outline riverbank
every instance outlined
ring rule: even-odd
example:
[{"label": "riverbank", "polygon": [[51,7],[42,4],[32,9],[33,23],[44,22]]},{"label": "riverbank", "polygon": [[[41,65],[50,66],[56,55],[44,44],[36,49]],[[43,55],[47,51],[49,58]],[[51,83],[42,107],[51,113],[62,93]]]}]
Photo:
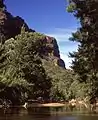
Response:
[{"label": "riverbank", "polygon": [[[22,107],[26,108],[31,107],[63,107],[67,104],[61,103],[35,103],[29,104],[27,103],[26,105],[26,103],[23,105],[9,106],[10,107]],[[3,108],[2,104],[1,106],[0,104],[0,108]]]},{"label": "riverbank", "polygon": [[[35,103],[30,105],[32,107],[62,107],[66,105],[62,103],[46,103],[42,104],[38,103]],[[28,104],[28,106],[29,106],[29,105]]]}]

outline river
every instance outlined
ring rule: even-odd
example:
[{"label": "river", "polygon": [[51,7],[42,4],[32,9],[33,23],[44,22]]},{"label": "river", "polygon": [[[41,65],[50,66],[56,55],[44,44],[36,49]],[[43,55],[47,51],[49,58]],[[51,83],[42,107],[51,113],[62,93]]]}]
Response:
[{"label": "river", "polygon": [[98,113],[92,113],[84,111],[68,110],[60,108],[34,108],[30,109],[32,108],[27,109],[23,108],[9,108],[5,110],[0,109],[0,120],[98,120]]}]

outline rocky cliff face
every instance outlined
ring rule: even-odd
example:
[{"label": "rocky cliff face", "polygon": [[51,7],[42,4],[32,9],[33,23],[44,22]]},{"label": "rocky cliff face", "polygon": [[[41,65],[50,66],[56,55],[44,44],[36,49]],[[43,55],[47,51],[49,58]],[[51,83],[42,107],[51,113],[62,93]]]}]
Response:
[{"label": "rocky cliff face", "polygon": [[32,32],[36,32],[35,31],[31,29],[30,30],[28,26],[22,18],[18,16],[14,17],[15,16],[11,15],[12,14],[8,12],[5,5],[4,4],[4,0],[0,0],[0,42],[4,43],[6,39],[8,39],[12,37],[14,37],[19,34],[20,34],[21,30],[21,27],[24,26],[26,31]]},{"label": "rocky cliff face", "polygon": [[60,58],[60,54],[58,45],[56,39],[52,37],[48,36],[46,36],[44,42],[45,40],[46,46],[45,48],[44,46],[44,58],[53,62],[54,62],[54,64],[62,67],[65,68],[65,64],[63,60]]},{"label": "rocky cliff face", "polygon": [[[21,29],[23,25],[25,29],[25,31],[31,32],[35,32],[35,30],[30,29],[23,19],[21,17],[17,16],[15,17],[9,13],[6,9],[6,7],[3,2],[5,1],[3,0],[1,0],[0,3],[0,42],[4,43],[5,41],[6,40],[12,38],[13,38],[17,35],[21,33]],[[45,42],[45,45],[42,51],[43,51],[43,56],[44,58],[53,62],[54,62],[55,65],[58,65],[64,68],[65,68],[65,64],[63,60],[60,57],[60,55],[58,45],[56,39],[52,37],[48,36],[47,35],[43,41]]]},{"label": "rocky cliff face", "polygon": [[[0,32],[2,35],[3,37],[4,35],[5,40],[11,38],[11,37],[15,37],[17,35],[21,33],[21,27],[24,26],[26,31],[32,32],[36,32],[35,31],[31,29],[30,30],[28,26],[22,18],[18,16],[14,17],[8,12],[6,11],[0,11]],[[1,40],[0,41],[2,41],[2,37]]]}]

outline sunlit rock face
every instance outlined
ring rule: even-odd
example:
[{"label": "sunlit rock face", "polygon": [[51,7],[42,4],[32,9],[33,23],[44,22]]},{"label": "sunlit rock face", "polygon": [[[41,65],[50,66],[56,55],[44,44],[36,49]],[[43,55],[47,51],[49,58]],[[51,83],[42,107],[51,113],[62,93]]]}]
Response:
[{"label": "sunlit rock face", "polygon": [[44,48],[44,55],[46,56],[44,56],[46,59],[51,61],[55,63],[54,64],[59,66],[65,68],[65,64],[63,60],[60,58],[60,54],[58,45],[56,39],[52,37],[48,36],[46,36],[44,41],[46,42],[46,48]]}]

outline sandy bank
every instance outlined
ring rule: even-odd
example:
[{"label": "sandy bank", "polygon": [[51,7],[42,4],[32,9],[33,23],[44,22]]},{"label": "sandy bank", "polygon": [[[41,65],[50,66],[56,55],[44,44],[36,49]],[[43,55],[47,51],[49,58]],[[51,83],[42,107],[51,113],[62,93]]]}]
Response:
[{"label": "sandy bank", "polygon": [[46,103],[44,104],[38,104],[38,106],[45,107],[61,107],[66,105],[62,103]]}]

